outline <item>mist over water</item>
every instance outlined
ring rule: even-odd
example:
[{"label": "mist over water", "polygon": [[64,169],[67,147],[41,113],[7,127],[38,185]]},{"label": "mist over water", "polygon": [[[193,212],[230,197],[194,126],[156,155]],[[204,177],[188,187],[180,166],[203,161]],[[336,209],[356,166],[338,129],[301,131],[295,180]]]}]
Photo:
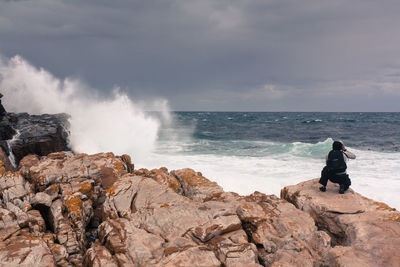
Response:
[{"label": "mist over water", "polygon": [[[31,114],[56,113],[67,113],[71,115],[70,124],[70,147],[77,152],[92,153],[112,151],[117,154],[133,154],[136,158],[144,157],[154,149],[160,124],[160,120],[146,112],[116,87],[109,98],[102,98],[92,89],[78,80],[67,78],[63,80],[53,76],[50,72],[35,67],[18,55],[9,60],[0,60],[0,91],[4,94],[3,103],[8,112],[27,112]],[[161,101],[150,104],[164,110],[163,114],[168,113],[166,103]]]},{"label": "mist over water", "polygon": [[[314,178],[318,178],[323,167],[325,154],[331,149],[333,139],[342,139],[350,150],[357,155],[357,159],[348,162],[348,172],[352,181],[352,188],[368,197],[387,203],[391,206],[400,209],[400,157],[398,137],[400,130],[400,115],[395,113],[255,113],[169,112],[166,101],[155,101],[151,103],[139,103],[133,101],[116,87],[108,98],[97,95],[96,91],[78,80],[69,78],[59,79],[46,70],[37,68],[19,56],[8,60],[0,59],[0,91],[4,94],[3,103],[8,112],[27,112],[32,114],[53,113],[67,113],[71,115],[70,124],[70,145],[74,151],[88,153],[106,152],[110,151],[120,155],[124,153],[131,155],[136,168],[158,168],[165,165],[169,170],[185,168],[191,168],[201,172],[209,179],[215,181],[227,191],[234,191],[243,195],[258,191],[268,194],[278,194],[283,187]],[[144,106],[150,107],[161,112],[145,112]]]}]

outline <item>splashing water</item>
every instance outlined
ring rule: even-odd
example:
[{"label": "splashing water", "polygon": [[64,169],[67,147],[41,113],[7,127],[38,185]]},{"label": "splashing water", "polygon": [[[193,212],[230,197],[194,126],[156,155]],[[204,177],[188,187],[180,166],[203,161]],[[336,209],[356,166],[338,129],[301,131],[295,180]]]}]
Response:
[{"label": "splashing water", "polygon": [[13,143],[19,138],[20,134],[21,134],[19,130],[16,130],[16,133],[11,140],[7,140],[7,144],[9,153],[9,157],[8,157],[10,161],[14,168],[17,168],[17,166],[14,154],[13,155],[12,147]]},{"label": "splashing water", "polygon": [[[68,78],[61,80],[55,77],[48,71],[34,67],[20,56],[16,56],[8,60],[0,60],[0,87],[4,96],[4,106],[8,112],[27,112],[31,114],[54,113],[67,113],[71,115],[70,122],[71,126],[70,147],[77,152],[93,153],[110,151],[120,154],[127,153],[132,155],[136,158],[144,157],[153,150],[161,120],[144,111],[139,104],[135,104],[129,97],[117,88],[114,89],[110,98],[104,99],[97,95],[95,91],[79,81]],[[165,100],[150,104],[162,110],[164,114],[169,114]]]}]

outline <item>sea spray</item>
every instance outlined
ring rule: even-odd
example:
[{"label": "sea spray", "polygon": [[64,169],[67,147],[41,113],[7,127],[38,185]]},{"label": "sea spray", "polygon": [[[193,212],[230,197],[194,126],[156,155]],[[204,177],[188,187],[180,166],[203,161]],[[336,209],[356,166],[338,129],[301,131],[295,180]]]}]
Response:
[{"label": "sea spray", "polygon": [[[9,112],[27,112],[31,114],[54,113],[67,113],[71,115],[70,122],[71,126],[70,145],[73,150],[77,152],[94,153],[111,151],[118,154],[128,153],[136,159],[144,156],[153,150],[160,125],[160,117],[153,116],[142,109],[139,105],[134,103],[126,94],[115,88],[109,98],[100,97],[95,90],[91,89],[80,81],[69,78],[62,80],[55,77],[48,71],[34,67],[20,56],[16,56],[9,60],[1,60],[0,65],[0,87],[4,96],[4,105]],[[167,117],[168,110],[164,101],[158,108],[163,108],[162,119]],[[148,104],[155,107],[160,102]]]},{"label": "sea spray", "polygon": [[12,147],[16,140],[18,140],[18,139],[21,134],[19,130],[16,130],[16,134],[14,135],[12,139],[8,140],[7,143],[9,154],[8,159],[9,157],[9,160],[15,169],[17,166],[14,154],[12,148]]}]

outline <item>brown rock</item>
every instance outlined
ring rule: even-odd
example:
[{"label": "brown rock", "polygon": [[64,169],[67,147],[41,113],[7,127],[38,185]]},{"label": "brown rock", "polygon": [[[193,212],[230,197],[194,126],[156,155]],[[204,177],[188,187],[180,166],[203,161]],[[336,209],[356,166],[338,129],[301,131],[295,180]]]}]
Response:
[{"label": "brown rock", "polygon": [[329,184],[325,193],[318,191],[318,180],[316,179],[301,183],[297,185],[285,187],[281,192],[281,196],[294,204],[298,208],[307,212],[312,216],[319,227],[331,235],[336,246],[329,251],[328,264],[331,266],[395,266],[399,264],[400,260],[400,256],[397,248],[400,248],[400,213],[386,205],[366,198],[358,194],[351,190],[342,195],[337,193],[337,186],[334,184]]},{"label": "brown rock", "polygon": [[1,171],[2,166],[0,164],[0,195],[4,202],[11,202],[17,204],[17,200],[21,200],[27,204],[29,203],[28,199],[29,195],[33,193],[30,183],[28,182],[21,176],[19,172],[7,172]]},{"label": "brown rock", "polygon": [[207,178],[203,177],[201,173],[195,171],[187,168],[188,169],[177,170],[171,172],[178,180],[182,186],[183,192],[184,195],[189,198],[196,201],[206,201],[213,198],[220,196],[223,192],[223,190],[217,183],[209,181]]},{"label": "brown rock", "polygon": [[48,245],[51,251],[57,266],[67,266],[69,265],[67,260],[68,256],[68,254],[66,249],[64,246],[50,242],[50,244]]},{"label": "brown rock", "polygon": [[159,208],[166,207],[175,203],[189,201],[189,200],[177,194],[165,186],[160,185],[152,179],[135,176],[129,174],[124,176],[111,187],[107,191],[106,199],[103,206],[103,214],[104,220],[109,217],[112,218],[123,217],[129,215],[129,214],[145,207],[148,208]]},{"label": "brown rock", "polygon": [[141,169],[137,171],[135,171],[135,174],[140,176],[152,178],[160,184],[166,185],[177,193],[182,194],[182,188],[180,183],[175,176],[169,173],[168,174],[168,169],[164,167],[163,167],[159,169],[154,169],[150,171],[146,169]]},{"label": "brown rock", "polygon": [[221,262],[218,260],[213,252],[202,247],[193,247],[170,255],[162,260],[157,266],[173,267],[177,266],[178,267],[190,267],[194,266],[203,267],[217,267],[221,266]]},{"label": "brown rock", "polygon": [[13,165],[11,163],[8,157],[1,147],[0,145],[0,161],[0,166],[3,165],[6,171],[15,171],[15,169]]},{"label": "brown rock", "polygon": [[0,241],[3,241],[7,239],[12,235],[17,232],[20,228],[17,219],[16,215],[12,212],[6,209],[0,208]]},{"label": "brown rock", "polygon": [[269,196],[257,192],[243,199],[246,200],[238,207],[237,211],[247,233],[253,242],[258,246],[259,257],[265,265],[278,266],[289,266],[293,265],[302,266],[313,266],[322,264],[330,248],[330,239],[327,234],[318,230],[312,218],[307,214],[297,209],[289,203],[274,196]]},{"label": "brown rock", "polygon": [[37,157],[29,156],[21,160],[19,167],[21,174],[30,179],[35,186],[41,191],[52,184],[61,183],[67,183],[76,178],[90,178],[96,181],[96,183],[101,184],[103,188],[107,189],[122,175],[127,173],[128,168],[120,158],[115,157],[113,153],[101,153],[92,155],[82,154],[74,154],[71,152],[57,152],[41,158],[37,161]]},{"label": "brown rock", "polygon": [[163,247],[164,239],[157,235],[151,234],[144,230],[136,228],[134,224],[128,219],[121,218],[119,219],[112,219],[105,222],[100,226],[99,234],[100,239],[105,245],[114,255],[120,265],[129,265],[140,266],[153,265],[161,259],[164,251]]},{"label": "brown rock", "polygon": [[29,237],[15,237],[2,242],[0,242],[0,260],[1,266],[38,266],[43,267],[47,266],[51,267],[56,266],[53,256],[45,241],[41,238]]},{"label": "brown rock", "polygon": [[124,154],[120,157],[121,159],[125,164],[127,169],[127,172],[133,174],[134,172],[134,165],[131,161],[131,157],[129,155],[125,154]]},{"label": "brown rock", "polygon": [[94,242],[96,243],[93,243],[92,247],[87,250],[84,260],[84,266],[93,267],[117,267],[118,265],[115,261],[111,253],[103,246],[101,246],[98,242]]}]

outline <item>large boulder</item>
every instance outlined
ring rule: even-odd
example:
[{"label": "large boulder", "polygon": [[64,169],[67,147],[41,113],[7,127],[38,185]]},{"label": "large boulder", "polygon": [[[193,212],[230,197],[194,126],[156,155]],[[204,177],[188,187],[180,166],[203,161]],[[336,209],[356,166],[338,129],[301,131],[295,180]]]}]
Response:
[{"label": "large boulder", "polygon": [[[36,154],[40,156],[44,156],[54,152],[69,150],[68,143],[69,114],[57,114],[51,115],[47,114],[41,115],[30,115],[26,113],[6,113],[0,121],[0,145],[5,150],[6,154],[13,153],[17,165],[24,156],[31,154]],[[9,151],[9,144],[11,147],[11,151]]]},{"label": "large boulder", "polygon": [[334,247],[330,250],[327,260],[328,266],[398,266],[400,262],[400,255],[397,250],[400,246],[400,213],[396,210],[382,203],[366,198],[350,189],[349,191],[342,195],[337,193],[338,189],[338,185],[329,183],[326,192],[320,192],[319,189],[318,179],[315,179],[291,186],[285,187],[281,192],[281,197],[294,204],[297,208],[306,212],[314,219],[319,228],[328,233],[332,238]]}]

